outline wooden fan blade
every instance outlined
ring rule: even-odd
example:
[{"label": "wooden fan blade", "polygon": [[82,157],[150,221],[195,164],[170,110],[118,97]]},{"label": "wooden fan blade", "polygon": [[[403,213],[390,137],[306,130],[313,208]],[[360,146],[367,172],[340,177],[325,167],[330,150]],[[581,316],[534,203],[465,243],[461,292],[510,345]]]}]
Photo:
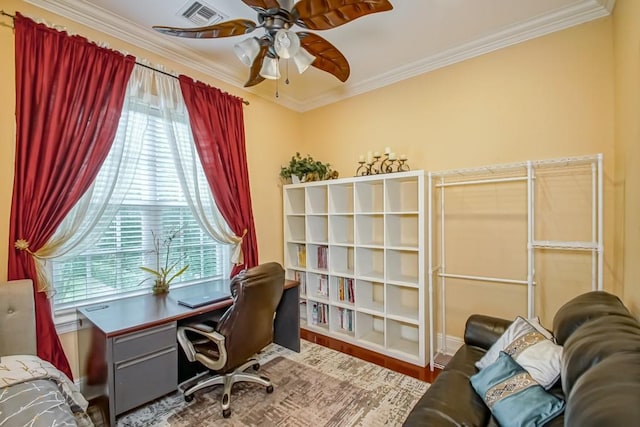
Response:
[{"label": "wooden fan blade", "polygon": [[187,28],[178,28],[162,26],[153,26],[153,29],[167,35],[189,38],[219,38],[240,35],[250,33],[256,29],[256,25],[253,21],[245,19],[236,19],[205,27]]},{"label": "wooden fan blade", "polygon": [[260,12],[264,10],[276,8],[276,9],[281,7],[277,0],[240,0],[248,6]]},{"label": "wooden fan blade", "polygon": [[315,30],[324,30],[337,27],[363,16],[370,14],[392,10],[394,8],[388,0],[301,0],[295,4],[292,13],[294,17],[295,23],[304,28]]},{"label": "wooden fan blade", "polygon": [[342,53],[335,47],[325,39],[313,33],[299,32],[297,34],[301,41],[301,47],[305,48],[308,52],[316,57],[314,61],[311,65],[317,68],[333,75],[343,82],[347,80],[350,74],[350,67],[348,62]]},{"label": "wooden fan blade", "polygon": [[250,69],[250,75],[248,80],[243,87],[250,87],[259,84],[266,79],[259,74],[263,61],[268,51],[269,46],[265,43],[266,44],[261,44],[260,50],[258,54],[254,60]]}]

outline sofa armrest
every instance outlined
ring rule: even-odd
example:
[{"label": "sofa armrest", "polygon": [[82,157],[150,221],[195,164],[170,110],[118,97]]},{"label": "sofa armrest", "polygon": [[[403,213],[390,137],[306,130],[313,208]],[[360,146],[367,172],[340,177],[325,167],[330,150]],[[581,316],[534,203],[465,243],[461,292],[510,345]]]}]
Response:
[{"label": "sofa armrest", "polygon": [[469,317],[466,321],[464,338],[465,344],[479,347],[488,350],[493,344],[504,332],[513,321],[484,315],[474,314]]}]

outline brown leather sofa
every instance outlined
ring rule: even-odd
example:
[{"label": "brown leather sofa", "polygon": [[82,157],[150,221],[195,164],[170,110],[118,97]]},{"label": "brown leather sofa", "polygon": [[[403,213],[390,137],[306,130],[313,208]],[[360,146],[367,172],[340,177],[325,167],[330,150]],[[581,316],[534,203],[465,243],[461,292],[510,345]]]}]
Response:
[{"label": "brown leather sofa", "polygon": [[[572,299],[559,309],[553,320],[553,332],[557,343],[563,346],[562,368],[560,380],[548,391],[566,400],[565,413],[547,422],[546,426],[607,427],[640,425],[640,324],[617,297],[605,292],[589,292]],[[468,379],[478,371],[475,364],[508,327],[511,321],[482,315],[471,315],[466,324],[464,339],[465,344],[458,350],[450,362],[415,406],[403,426],[494,426],[498,425],[480,396],[476,394]]]}]

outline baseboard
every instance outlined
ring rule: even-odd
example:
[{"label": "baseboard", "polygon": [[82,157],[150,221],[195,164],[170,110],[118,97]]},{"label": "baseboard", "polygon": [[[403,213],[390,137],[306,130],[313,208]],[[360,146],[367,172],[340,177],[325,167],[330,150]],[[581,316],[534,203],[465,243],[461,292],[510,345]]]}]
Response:
[{"label": "baseboard", "polygon": [[437,341],[436,352],[441,354],[452,355],[464,344],[464,340],[461,338],[448,335],[447,334],[446,339],[443,343],[442,334],[438,332],[437,337]]}]

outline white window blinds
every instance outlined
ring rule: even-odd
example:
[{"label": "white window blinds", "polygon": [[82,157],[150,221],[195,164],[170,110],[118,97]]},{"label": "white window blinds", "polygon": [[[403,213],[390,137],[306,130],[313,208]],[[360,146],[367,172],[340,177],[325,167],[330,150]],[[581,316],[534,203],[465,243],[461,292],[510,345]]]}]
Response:
[{"label": "white window blinds", "polygon": [[[185,273],[174,280],[171,284],[196,282],[208,279],[228,277],[230,264],[229,246],[218,243],[201,230],[186,201],[177,175],[167,129],[171,126],[176,138],[190,140],[190,132],[187,118],[182,116],[167,124],[158,109],[150,107],[140,100],[128,103],[127,126],[119,126],[117,138],[125,136],[125,144],[141,144],[140,155],[137,166],[132,168],[131,187],[124,189],[117,187],[115,191],[125,191],[124,197],[113,197],[123,201],[98,241],[80,254],[52,262],[52,273],[55,290],[54,305],[56,310],[70,307],[83,303],[108,299],[149,291],[154,279],[139,268],[143,266],[157,270],[156,256],[153,252],[153,233],[162,239],[179,229],[178,236],[172,241],[170,265],[177,260],[176,272],[184,265],[189,266]],[[201,166],[197,172],[201,181],[206,182]],[[160,265],[165,265],[164,253]]]}]

